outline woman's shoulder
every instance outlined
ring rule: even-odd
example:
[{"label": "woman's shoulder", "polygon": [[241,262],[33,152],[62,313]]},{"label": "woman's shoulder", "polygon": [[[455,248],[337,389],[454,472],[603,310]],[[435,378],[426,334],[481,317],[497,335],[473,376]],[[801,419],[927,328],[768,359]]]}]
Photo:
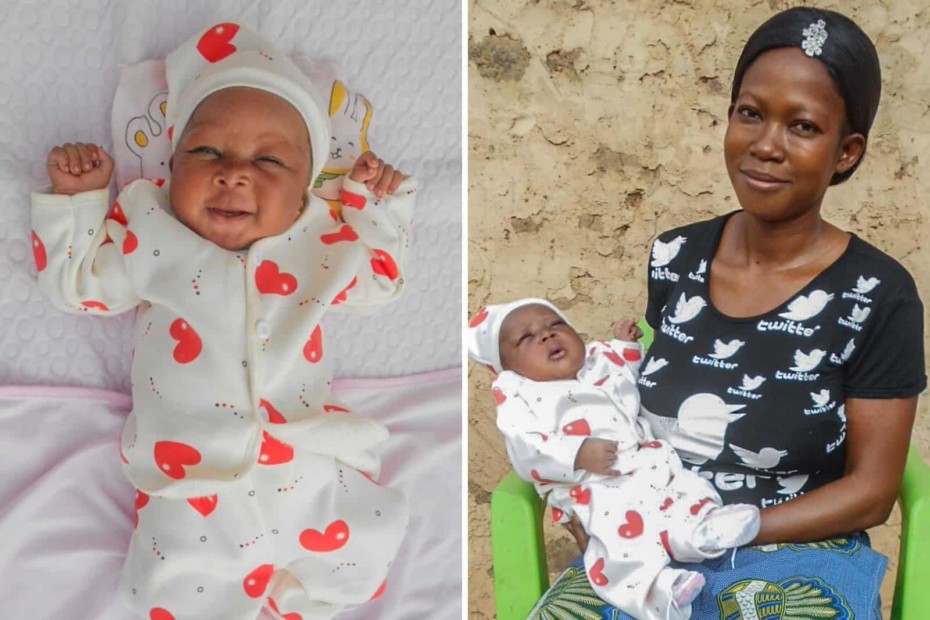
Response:
[{"label": "woman's shoulder", "polygon": [[853,280],[853,292],[865,295],[884,297],[889,295],[896,297],[918,295],[915,281],[909,271],[899,261],[880,249],[852,233],[848,251],[844,257],[842,273]]},{"label": "woman's shoulder", "polygon": [[667,243],[680,237],[697,242],[705,241],[708,242],[713,241],[721,232],[726,221],[733,213],[727,214],[687,224],[666,230],[657,236],[657,240]]}]

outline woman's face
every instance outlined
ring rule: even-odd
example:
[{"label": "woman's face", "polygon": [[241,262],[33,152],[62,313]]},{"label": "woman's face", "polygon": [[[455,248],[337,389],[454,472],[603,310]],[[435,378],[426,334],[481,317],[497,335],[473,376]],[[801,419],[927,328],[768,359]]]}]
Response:
[{"label": "woman's face", "polygon": [[724,146],[727,170],[739,202],[745,211],[765,221],[782,221],[818,211],[833,174],[848,171],[862,154],[866,140],[859,134],[847,134],[845,105],[826,67],[819,61],[809,57],[799,48],[778,48],[761,54],[745,72],[737,99],[731,107]]}]

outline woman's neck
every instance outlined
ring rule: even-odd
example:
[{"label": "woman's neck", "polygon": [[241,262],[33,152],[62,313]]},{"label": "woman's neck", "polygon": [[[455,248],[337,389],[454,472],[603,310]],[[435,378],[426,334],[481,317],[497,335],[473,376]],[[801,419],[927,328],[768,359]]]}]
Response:
[{"label": "woman's neck", "polygon": [[734,249],[740,256],[734,257],[749,266],[778,270],[787,269],[795,269],[807,265],[829,250],[829,241],[836,229],[822,219],[818,210],[813,210],[795,219],[775,223],[763,221],[745,212],[735,215],[734,242]]}]

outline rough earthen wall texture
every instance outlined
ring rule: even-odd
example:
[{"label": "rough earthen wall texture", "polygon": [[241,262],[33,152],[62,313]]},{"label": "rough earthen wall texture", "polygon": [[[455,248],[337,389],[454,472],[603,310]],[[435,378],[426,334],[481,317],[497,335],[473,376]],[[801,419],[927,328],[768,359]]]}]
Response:
[{"label": "rough earthen wall texture", "polygon": [[[626,313],[641,316],[645,308],[646,260],[651,241],[664,229],[738,209],[723,163],[722,148],[732,71],[747,35],[772,14],[795,4],[779,0],[677,0],[669,3],[646,0],[472,0],[469,4],[469,313],[482,305],[527,296],[546,296],[568,312],[585,337],[606,337],[613,320]],[[829,221],[856,233],[898,259],[914,274],[925,301],[930,303],[930,221],[926,198],[930,185],[930,15],[924,0],[831,0],[819,5],[849,14],[874,39],[882,61],[884,93],[864,163],[850,182],[829,191],[822,210]],[[509,467],[495,424],[487,370],[469,368],[469,456],[470,618],[493,618],[489,525],[489,494]],[[547,535],[551,570],[561,569],[575,553],[563,532],[552,530]],[[925,419],[930,399],[920,404],[915,441],[925,456],[930,455],[930,426]],[[872,532],[880,549],[892,555],[897,544],[896,514],[889,525]],[[885,602],[888,607],[893,580],[885,579]]]}]

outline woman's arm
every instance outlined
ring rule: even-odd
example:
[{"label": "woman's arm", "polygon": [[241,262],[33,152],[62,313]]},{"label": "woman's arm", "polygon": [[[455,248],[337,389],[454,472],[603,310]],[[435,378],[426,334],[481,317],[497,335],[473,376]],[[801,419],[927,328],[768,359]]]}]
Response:
[{"label": "woman's arm", "polygon": [[867,529],[885,522],[890,514],[899,491],[905,465],[917,403],[917,396],[904,399],[846,399],[847,433],[845,444],[846,470],[842,478],[777,506],[763,510],[761,529],[753,544],[818,541]]}]

